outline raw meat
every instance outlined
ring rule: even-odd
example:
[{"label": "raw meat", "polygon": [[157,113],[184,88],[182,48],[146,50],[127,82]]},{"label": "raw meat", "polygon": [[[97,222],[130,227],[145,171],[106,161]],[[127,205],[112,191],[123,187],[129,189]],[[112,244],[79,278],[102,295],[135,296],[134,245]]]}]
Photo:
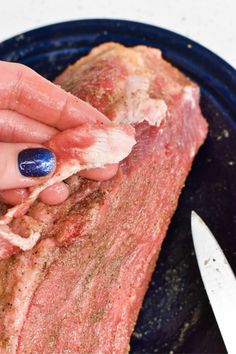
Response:
[{"label": "raw meat", "polygon": [[101,182],[88,181],[75,175],[66,180],[71,189],[71,195],[62,205],[50,207],[38,201],[31,206],[27,214],[11,222],[12,230],[23,235],[27,228],[40,230],[41,236],[40,242],[30,250],[20,253],[0,262],[0,353],[45,353],[84,353],[120,354],[128,352],[130,337],[169,223],[177,205],[178,198],[194,158],[207,133],[207,125],[199,110],[199,88],[176,69],[163,60],[159,50],[142,46],[126,48],[118,44],[108,43],[95,48],[89,55],[67,69],[55,82],[75,95],[89,102],[116,123],[131,123],[135,127],[137,143],[128,157],[121,162],[117,175],[109,181]]},{"label": "raw meat", "polygon": [[13,218],[19,217],[25,214],[42,191],[53,184],[64,180],[74,174],[82,170],[92,168],[102,167],[107,164],[116,163],[122,160],[130,153],[132,148],[135,143],[134,134],[134,129],[130,126],[126,125],[110,126],[105,126],[104,123],[96,123],[96,125],[92,124],[82,124],[77,128],[69,129],[59,133],[44,145],[54,152],[57,158],[57,168],[54,175],[45,182],[40,185],[33,188],[28,198],[20,204],[8,210],[6,214],[0,218],[0,260],[14,253],[15,247],[25,250],[31,249],[39,239],[41,235],[39,231],[31,230],[29,237],[25,238],[17,234],[13,233],[9,226]]}]

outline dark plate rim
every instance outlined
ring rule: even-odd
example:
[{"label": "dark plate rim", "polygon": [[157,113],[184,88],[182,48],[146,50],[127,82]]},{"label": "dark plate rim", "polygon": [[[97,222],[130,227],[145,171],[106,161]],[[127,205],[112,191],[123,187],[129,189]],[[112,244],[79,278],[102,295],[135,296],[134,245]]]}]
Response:
[{"label": "dark plate rim", "polygon": [[[25,49],[29,50],[30,56],[30,45],[39,43],[43,38],[45,41],[45,32],[49,41],[58,37],[70,40],[74,31],[80,31],[81,35],[90,33],[99,35],[106,32],[113,34],[114,27],[114,34],[121,36],[131,35],[137,39],[140,39],[140,43],[147,40],[153,44],[153,46],[158,47],[158,42],[161,49],[163,40],[167,46],[163,51],[164,57],[171,62],[171,56],[168,55],[168,49],[175,52],[175,55],[179,57],[178,62],[174,64],[188,75],[187,67],[185,68],[186,63],[181,58],[187,57],[192,66],[197,65],[200,73],[201,79],[205,84],[209,92],[212,91],[220,98],[221,102],[227,105],[228,109],[232,112],[232,117],[236,116],[236,70],[230,64],[213,52],[195,41],[172,31],[156,26],[134,21],[117,19],[99,18],[89,18],[91,19],[74,20],[55,23],[33,29],[14,36],[0,43],[0,58],[11,58],[6,60],[14,61],[14,57],[10,57],[14,50]],[[48,51],[48,48],[43,49]],[[129,30],[127,34],[127,27]],[[50,43],[48,43],[50,49]]]},{"label": "dark plate rim", "polygon": [[24,35],[27,36],[32,36],[35,38],[39,38],[43,31],[53,30],[58,30],[62,26],[71,26],[76,24],[85,25],[85,27],[89,27],[91,24],[96,22],[97,24],[102,25],[114,24],[133,25],[141,27],[146,30],[155,31],[157,30],[169,36],[180,39],[184,42],[188,41],[188,45],[194,45],[194,47],[206,54],[210,58],[207,58],[222,65],[227,69],[232,72],[233,75],[236,75],[236,69],[224,59],[222,58],[211,50],[196,41],[178,33],[159,26],[147,24],[148,23],[143,22],[119,19],[99,18],[89,18],[87,19],[82,19],[56,22],[48,25],[37,27],[33,29],[17,34],[5,40],[0,42],[0,45],[10,45],[12,41],[15,41],[17,37]]}]

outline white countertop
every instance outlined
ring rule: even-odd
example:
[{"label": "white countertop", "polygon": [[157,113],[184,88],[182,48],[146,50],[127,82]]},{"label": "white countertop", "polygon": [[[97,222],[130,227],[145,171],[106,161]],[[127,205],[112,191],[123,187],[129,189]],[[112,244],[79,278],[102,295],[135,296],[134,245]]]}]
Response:
[{"label": "white countertop", "polygon": [[236,68],[236,21],[235,17],[236,9],[236,4],[235,0],[22,0],[1,0],[0,11],[0,42],[15,35],[34,28],[53,23],[75,19],[98,18],[111,18],[128,19],[156,25],[174,31],[190,38],[200,43],[220,56]]}]

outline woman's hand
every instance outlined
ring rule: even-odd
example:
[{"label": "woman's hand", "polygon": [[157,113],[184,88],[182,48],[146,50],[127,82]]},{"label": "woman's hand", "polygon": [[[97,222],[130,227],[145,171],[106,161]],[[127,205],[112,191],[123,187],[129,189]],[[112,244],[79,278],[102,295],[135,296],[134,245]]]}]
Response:
[{"label": "woman's hand", "polygon": [[[50,178],[56,167],[56,160],[54,154],[41,145],[59,131],[77,126],[85,122],[103,121],[107,125],[110,121],[102,114],[85,102],[66,92],[59,87],[48,81],[26,66],[19,64],[0,61],[0,198],[4,201],[13,205],[18,203],[28,195],[27,188],[42,183],[42,179]],[[40,194],[40,198],[43,202],[53,205],[63,202],[68,196],[68,186],[62,182],[48,188]],[[81,172],[82,176],[93,179],[100,180],[111,178],[117,171],[118,166],[114,164],[101,169],[97,169]]]}]

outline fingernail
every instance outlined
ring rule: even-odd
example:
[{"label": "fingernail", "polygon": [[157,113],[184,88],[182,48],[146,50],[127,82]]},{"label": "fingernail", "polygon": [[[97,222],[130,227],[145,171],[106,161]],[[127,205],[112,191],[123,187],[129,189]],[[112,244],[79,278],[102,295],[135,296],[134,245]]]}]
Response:
[{"label": "fingernail", "polygon": [[21,174],[22,175],[28,177],[40,177],[48,175],[53,169],[56,161],[55,156],[51,151],[45,148],[30,148],[21,151],[18,156],[18,167]]}]

